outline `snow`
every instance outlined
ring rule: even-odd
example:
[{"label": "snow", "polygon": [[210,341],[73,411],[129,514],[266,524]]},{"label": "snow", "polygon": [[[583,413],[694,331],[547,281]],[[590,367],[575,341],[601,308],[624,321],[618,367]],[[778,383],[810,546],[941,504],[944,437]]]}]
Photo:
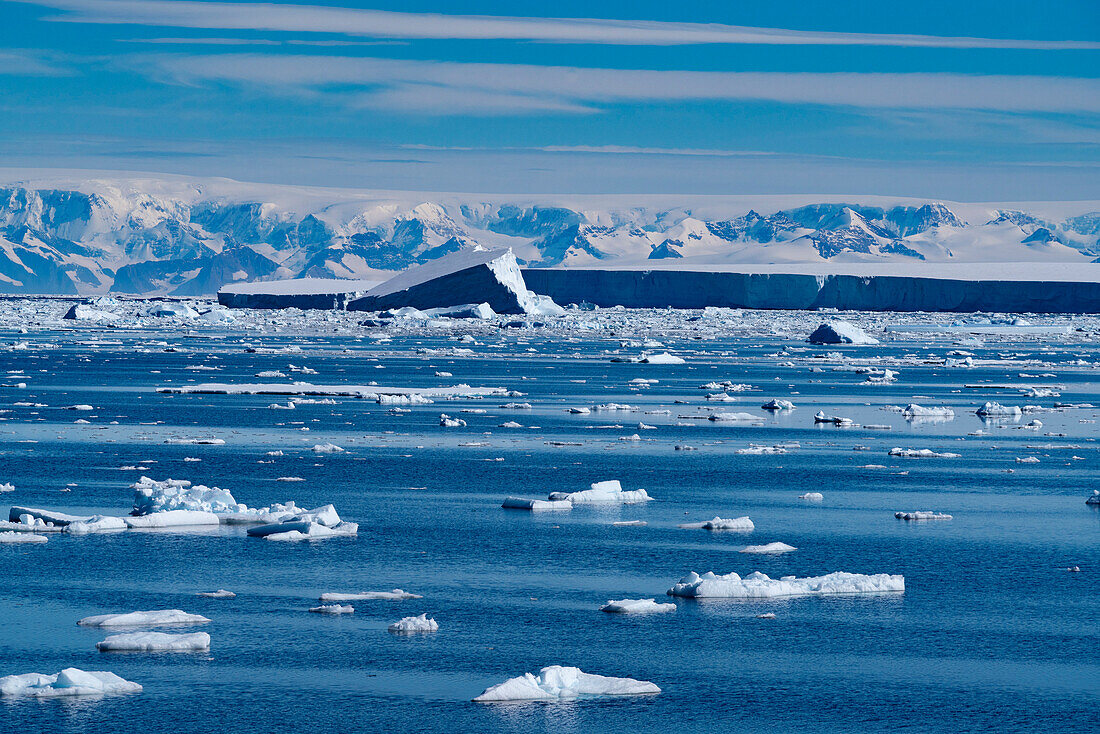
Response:
[{"label": "snow", "polygon": [[816,577],[797,578],[789,575],[776,580],[760,572],[754,572],[743,578],[735,573],[720,575],[709,572],[702,575],[692,572],[675,584],[668,591],[668,595],[692,598],[720,597],[727,598],[765,598],[841,594],[862,594],[904,591],[904,578],[899,575],[878,574],[872,575],[838,572]]},{"label": "snow", "polygon": [[552,501],[565,500],[574,505],[581,504],[631,504],[647,502],[653,500],[644,489],[632,490],[623,490],[618,480],[609,480],[591,484],[590,489],[574,492],[554,492],[550,494],[548,499]]},{"label": "snow", "polygon": [[403,591],[402,589],[394,589],[390,591],[379,591],[344,593],[331,592],[322,594],[319,599],[322,602],[360,601],[361,600],[402,600],[419,599],[423,596]]},{"label": "snow", "polygon": [[201,624],[211,622],[208,618],[195,614],[190,614],[178,609],[141,611],[123,613],[96,615],[83,618],[76,623],[80,626],[101,627],[150,627],[192,624]]},{"label": "snow", "polygon": [[133,632],[112,635],[95,645],[100,652],[163,652],[167,651],[178,652],[201,651],[210,649],[210,635],[204,632],[180,634],[173,634],[157,632]]},{"label": "snow", "polygon": [[0,695],[10,696],[54,697],[87,695],[98,696],[108,694],[141,692],[142,685],[128,681],[113,673],[106,671],[85,671],[75,668],[67,668],[56,674],[51,675],[32,673],[0,677]]},{"label": "snow", "polygon": [[937,520],[949,520],[953,519],[951,515],[947,514],[939,513],[932,511],[918,511],[914,512],[895,512],[895,518],[910,521]]},{"label": "snow", "polygon": [[959,458],[960,454],[947,452],[936,452],[929,449],[905,449],[896,447],[889,450],[888,455],[890,456],[908,458]]},{"label": "snow", "polygon": [[310,608],[308,611],[314,613],[330,615],[338,615],[354,613],[354,609],[351,605],[329,604]]},{"label": "snow", "polygon": [[796,547],[780,542],[774,542],[772,543],[757,545],[750,545],[738,551],[742,553],[753,554],[778,554],[791,552],[797,550]]},{"label": "snow", "polygon": [[438,623],[433,619],[428,618],[426,613],[418,616],[412,616],[403,618],[397,622],[393,623],[388,627],[388,631],[395,633],[410,633],[433,632],[439,629]]},{"label": "snow", "polygon": [[675,611],[676,605],[672,603],[658,603],[652,598],[632,599],[610,600],[604,605],[600,607],[600,611],[609,613],[630,614],[639,614],[662,613]]},{"label": "snow", "polygon": [[838,320],[822,323],[809,337],[810,342],[816,344],[840,344],[871,345],[880,344],[879,340],[871,337],[858,327],[850,322]]},{"label": "snow", "polygon": [[7,544],[38,544],[48,542],[48,536],[25,532],[8,531],[4,532],[0,532],[0,545]]},{"label": "snow", "polygon": [[477,702],[496,702],[538,700],[557,700],[596,696],[659,694],[662,690],[651,682],[632,679],[606,676],[585,673],[575,667],[550,666],[542,669],[537,677],[529,673],[490,687],[472,701]]}]

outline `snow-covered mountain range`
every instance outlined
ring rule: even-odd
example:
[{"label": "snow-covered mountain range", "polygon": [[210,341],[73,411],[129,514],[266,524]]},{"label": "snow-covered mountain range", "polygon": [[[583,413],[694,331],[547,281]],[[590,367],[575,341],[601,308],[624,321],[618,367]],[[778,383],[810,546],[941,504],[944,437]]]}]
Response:
[{"label": "snow-covered mountain range", "polygon": [[709,264],[920,262],[1091,262],[1100,259],[1100,202],[1013,204],[972,204],[865,196],[767,196],[753,197],[661,196],[521,197],[304,188],[182,178],[40,172],[6,177],[0,187],[0,293],[117,293],[194,295],[211,294],[227,283],[293,277],[384,278],[398,270],[477,243],[489,247],[510,247],[527,267],[653,265],[705,268]]}]

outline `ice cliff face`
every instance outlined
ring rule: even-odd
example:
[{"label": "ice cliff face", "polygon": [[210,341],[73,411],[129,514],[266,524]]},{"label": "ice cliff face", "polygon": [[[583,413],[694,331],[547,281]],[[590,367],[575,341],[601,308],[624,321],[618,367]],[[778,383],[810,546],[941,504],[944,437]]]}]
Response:
[{"label": "ice cliff face", "polygon": [[335,190],[308,190],[174,179],[70,180],[0,185],[0,293],[132,293],[211,294],[228,283],[297,277],[386,279],[398,271],[476,246],[512,249],[523,267],[594,267],[643,264],[649,259],[701,264],[840,262],[1088,262],[1100,257],[1100,207],[1085,205],[1053,215],[1017,208],[910,201],[882,206],[855,200],[789,205],[790,197],[757,197],[750,202],[699,199],[694,207],[594,197],[583,201],[510,201],[499,198],[454,195],[380,194]]}]

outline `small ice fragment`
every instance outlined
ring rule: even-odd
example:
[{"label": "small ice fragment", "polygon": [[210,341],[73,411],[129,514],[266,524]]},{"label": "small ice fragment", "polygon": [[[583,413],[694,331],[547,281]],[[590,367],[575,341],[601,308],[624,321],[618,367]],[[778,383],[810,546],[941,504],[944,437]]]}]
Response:
[{"label": "small ice fragment", "polygon": [[311,608],[307,611],[314,613],[332,615],[337,615],[354,613],[354,609],[351,605],[330,604],[328,605],[323,605]]},{"label": "small ice fragment", "polygon": [[437,631],[439,627],[438,623],[433,619],[428,618],[426,613],[418,616],[414,616],[406,617],[388,626],[388,632],[404,634],[412,633],[431,632]]},{"label": "small ice fragment", "polygon": [[645,599],[632,599],[610,600],[598,609],[608,613],[635,614],[663,613],[675,611],[676,605],[672,603],[658,603],[652,598]]}]

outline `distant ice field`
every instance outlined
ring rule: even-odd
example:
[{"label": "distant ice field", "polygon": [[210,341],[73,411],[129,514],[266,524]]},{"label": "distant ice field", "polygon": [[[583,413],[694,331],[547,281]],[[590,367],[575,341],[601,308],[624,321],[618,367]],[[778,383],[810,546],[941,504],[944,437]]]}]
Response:
[{"label": "distant ice field", "polygon": [[[0,719],[14,731],[191,732],[262,730],[581,732],[1093,731],[1100,690],[1100,510],[1084,503],[1100,477],[1100,319],[1024,317],[1029,324],[1069,330],[889,331],[888,326],[949,326],[968,317],[914,314],[843,314],[882,342],[877,345],[810,345],[805,339],[829,314],[596,310],[513,329],[495,321],[443,319],[359,325],[365,314],[235,311],[232,325],[147,318],[118,329],[59,321],[69,303],[44,301],[0,304],[0,479],[0,521],[13,504],[81,515],[129,513],[140,476],[221,487],[252,508],[292,500],[305,509],[332,503],[359,536],[272,544],[230,525],[80,535],[52,532],[46,544],[0,544],[0,676],[75,668],[111,671],[144,687],[140,693],[61,701],[0,697]],[[905,593],[740,599],[681,599],[664,593],[689,572],[805,578],[836,572],[904,575]],[[100,653],[104,630],[75,625],[85,616],[174,608],[208,617],[209,651]],[[470,702],[491,685],[553,665],[655,683],[659,695],[485,705]],[[429,404],[352,397],[157,392],[164,387],[292,383],[433,389]],[[506,496],[542,499],[613,478],[654,498],[643,504],[577,505],[567,512],[502,510]],[[423,598],[353,600],[354,614],[309,614],[322,595],[398,589]],[[677,605],[669,615],[604,614],[608,600],[648,598]],[[420,613],[439,621],[437,632],[391,635],[387,626]],[[747,515],[753,532],[714,532],[677,526]],[[975,412],[987,402],[1023,408],[1019,417],[982,420]],[[783,554],[740,553],[745,547],[780,542],[797,549]],[[951,521],[906,522],[898,512],[950,513]],[[685,364],[611,361],[668,352]],[[890,456],[894,448],[959,455],[955,458]],[[710,421],[718,413],[752,413],[753,421]],[[794,410],[763,410],[771,399],[791,401]],[[231,590],[235,599],[196,596],[214,589]],[[853,424],[814,423],[818,411]],[[483,388],[504,388],[505,395],[469,395]],[[442,427],[441,413],[466,425]]]}]

